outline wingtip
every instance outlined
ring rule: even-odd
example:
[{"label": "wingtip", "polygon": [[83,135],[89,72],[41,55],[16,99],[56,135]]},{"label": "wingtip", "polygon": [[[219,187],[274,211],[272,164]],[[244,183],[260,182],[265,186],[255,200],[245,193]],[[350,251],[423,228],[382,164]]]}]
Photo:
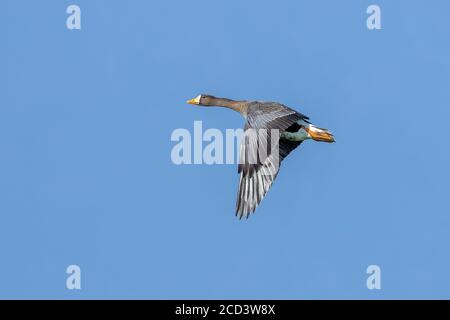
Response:
[{"label": "wingtip", "polygon": [[236,218],[237,216],[239,220],[241,220],[245,217],[247,220],[250,214],[250,212],[246,213],[247,212],[237,210],[235,214]]}]

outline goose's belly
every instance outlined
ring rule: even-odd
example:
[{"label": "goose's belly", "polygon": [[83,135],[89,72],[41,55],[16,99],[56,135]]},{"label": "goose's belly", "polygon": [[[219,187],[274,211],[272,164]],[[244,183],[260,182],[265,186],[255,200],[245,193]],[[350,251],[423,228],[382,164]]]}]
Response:
[{"label": "goose's belly", "polygon": [[286,132],[286,131],[281,134],[281,138],[286,140],[300,142],[306,140],[310,138],[309,134],[302,128],[300,128],[299,131],[295,132]]}]

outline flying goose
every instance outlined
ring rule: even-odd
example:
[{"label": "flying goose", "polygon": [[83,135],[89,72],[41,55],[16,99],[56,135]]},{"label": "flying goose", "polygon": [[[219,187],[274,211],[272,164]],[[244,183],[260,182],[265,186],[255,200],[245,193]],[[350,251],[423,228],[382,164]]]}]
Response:
[{"label": "flying goose", "polygon": [[297,147],[304,141],[308,139],[330,143],[335,142],[334,136],[326,129],[317,127],[310,122],[308,117],[282,104],[275,102],[248,101],[244,100],[237,101],[225,98],[218,98],[211,95],[201,94],[186,103],[199,106],[216,106],[228,108],[238,112],[246,119],[244,130],[244,137],[241,142],[238,169],[240,177],[236,206],[236,216],[248,218],[255,210],[268,191],[278,174],[281,162]]}]

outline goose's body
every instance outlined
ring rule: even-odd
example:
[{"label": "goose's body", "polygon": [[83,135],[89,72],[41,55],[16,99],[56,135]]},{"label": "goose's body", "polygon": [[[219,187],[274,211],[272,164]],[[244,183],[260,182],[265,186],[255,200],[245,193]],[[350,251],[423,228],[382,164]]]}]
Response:
[{"label": "goose's body", "polygon": [[236,208],[236,213],[240,218],[247,217],[255,210],[270,188],[278,173],[281,162],[297,147],[305,140],[310,139],[326,142],[335,142],[334,137],[328,130],[317,127],[310,123],[308,117],[282,104],[274,102],[244,101],[238,101],[222,98],[218,98],[208,95],[200,95],[188,101],[189,104],[205,106],[219,106],[229,108],[238,112],[247,120],[244,128],[246,136],[255,137],[242,140],[240,148],[240,158],[238,169],[240,180]]}]

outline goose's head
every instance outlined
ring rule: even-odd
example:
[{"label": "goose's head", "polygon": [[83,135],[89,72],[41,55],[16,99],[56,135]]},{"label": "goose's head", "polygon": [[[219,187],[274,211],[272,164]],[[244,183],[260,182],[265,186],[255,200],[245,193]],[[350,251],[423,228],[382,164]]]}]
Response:
[{"label": "goose's head", "polygon": [[187,101],[188,104],[203,106],[212,106],[215,99],[217,99],[213,96],[204,94],[201,94],[196,97]]}]

